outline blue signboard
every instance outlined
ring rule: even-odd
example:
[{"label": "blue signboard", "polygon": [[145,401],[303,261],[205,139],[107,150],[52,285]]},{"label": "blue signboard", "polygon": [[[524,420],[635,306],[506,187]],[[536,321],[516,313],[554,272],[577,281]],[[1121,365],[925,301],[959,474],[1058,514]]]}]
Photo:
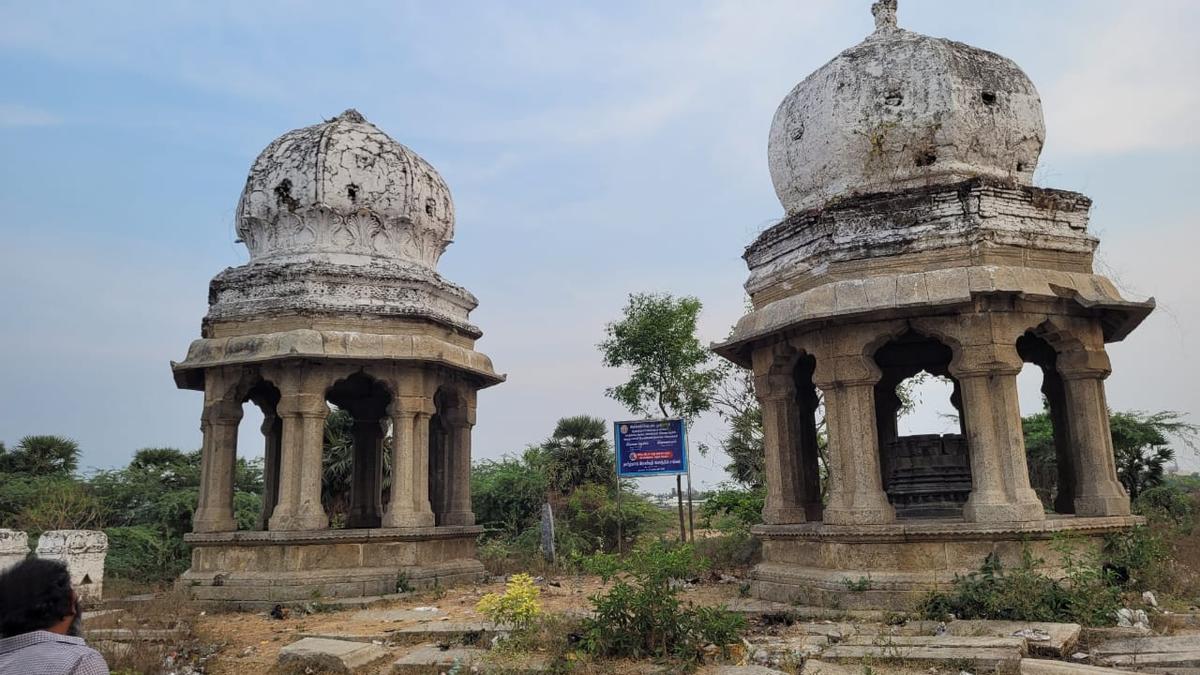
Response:
[{"label": "blue signboard", "polygon": [[685,474],[688,470],[687,461],[686,428],[683,419],[666,419],[662,420],[645,420],[618,422],[614,423],[617,458],[618,475],[630,477]]}]

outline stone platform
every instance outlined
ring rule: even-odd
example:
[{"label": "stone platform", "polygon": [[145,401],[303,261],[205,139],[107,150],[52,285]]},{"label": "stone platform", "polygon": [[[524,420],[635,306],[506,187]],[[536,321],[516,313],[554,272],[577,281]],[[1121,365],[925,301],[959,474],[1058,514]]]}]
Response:
[{"label": "stone platform", "polygon": [[948,589],[956,577],[977,571],[991,552],[997,554],[1005,568],[1019,565],[1027,548],[1044,573],[1054,577],[1063,573],[1061,558],[1065,546],[1076,555],[1099,549],[1104,535],[1144,522],[1137,516],[1081,517],[1049,515],[1045,521],[1014,523],[967,523],[960,519],[900,521],[889,525],[867,526],[828,525],[819,522],[788,525],[759,525],[752,531],[763,540],[763,561],[752,572],[752,595],[765,600],[844,609],[910,610],[927,592]]},{"label": "stone platform", "polygon": [[197,600],[210,602],[232,609],[264,609],[276,604],[293,605],[319,600],[387,595],[408,588],[413,590],[475,582],[485,575],[483,566],[475,557],[476,539],[483,530],[481,526],[444,526],[432,527],[292,531],[246,531],[215,533],[191,533],[184,538],[193,547],[191,568],[181,576],[178,584]]}]

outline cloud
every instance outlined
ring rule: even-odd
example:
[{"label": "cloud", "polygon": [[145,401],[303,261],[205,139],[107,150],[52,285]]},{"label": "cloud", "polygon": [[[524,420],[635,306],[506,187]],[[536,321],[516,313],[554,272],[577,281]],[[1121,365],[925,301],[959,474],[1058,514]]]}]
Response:
[{"label": "cloud", "polygon": [[13,103],[0,103],[0,128],[57,126],[62,123],[62,118],[50,112],[26,105]]}]

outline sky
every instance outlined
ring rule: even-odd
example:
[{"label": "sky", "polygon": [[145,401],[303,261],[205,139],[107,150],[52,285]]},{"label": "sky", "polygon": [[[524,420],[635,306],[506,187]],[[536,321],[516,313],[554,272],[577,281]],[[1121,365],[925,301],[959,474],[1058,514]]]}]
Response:
[{"label": "sky", "polygon": [[[561,416],[586,413],[612,420],[631,416],[602,392],[622,380],[622,372],[602,367],[596,346],[632,291],[695,295],[705,304],[699,333],[706,343],[723,338],[744,309],[744,246],[783,215],[767,173],[766,140],[774,109],[796,82],[872,31],[869,0],[740,0],[560,2],[28,2],[1,0],[0,16],[0,440],[11,445],[26,434],[63,434],[79,441],[87,468],[122,466],[139,447],[198,448],[201,393],[175,389],[169,367],[198,335],[212,275],[248,260],[232,229],[234,208],[251,161],[276,136],[353,108],[436,166],[451,187],[457,210],[456,240],[438,265],[443,276],[470,289],[482,303],[471,318],[486,334],[477,344],[509,381],[480,393],[475,458],[496,458],[547,437]],[[1200,2],[900,0],[900,26],[977,45],[1012,58],[1031,76],[1043,98],[1048,136],[1035,183],[1084,192],[1095,200],[1090,231],[1102,238],[1096,265],[1133,298],[1155,297],[1159,307],[1127,341],[1110,346],[1109,403],[1115,409],[1178,410],[1200,423],[1200,369],[1191,349],[1200,330],[1198,148]],[[901,429],[934,432],[945,426],[946,395],[933,384]],[[725,459],[718,452],[693,458],[695,482],[703,487],[723,480]],[[693,428],[693,443],[716,443],[721,422],[709,415]],[[1037,377],[1021,373],[1022,410],[1040,408]],[[249,410],[239,453],[262,455]],[[1184,467],[1200,469],[1200,460],[1180,446]]]}]

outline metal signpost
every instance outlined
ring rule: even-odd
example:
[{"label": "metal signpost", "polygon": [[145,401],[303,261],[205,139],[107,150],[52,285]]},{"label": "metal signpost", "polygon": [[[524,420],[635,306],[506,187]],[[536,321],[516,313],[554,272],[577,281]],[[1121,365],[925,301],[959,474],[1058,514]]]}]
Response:
[{"label": "metal signpost", "polygon": [[679,502],[681,537],[686,541],[686,531],[683,521],[681,475],[687,475],[689,526],[692,519],[691,481],[685,420],[678,418],[625,421],[614,422],[617,476],[618,552],[622,545],[622,516],[620,504],[621,479],[625,477],[637,478],[650,476],[675,475]]}]

